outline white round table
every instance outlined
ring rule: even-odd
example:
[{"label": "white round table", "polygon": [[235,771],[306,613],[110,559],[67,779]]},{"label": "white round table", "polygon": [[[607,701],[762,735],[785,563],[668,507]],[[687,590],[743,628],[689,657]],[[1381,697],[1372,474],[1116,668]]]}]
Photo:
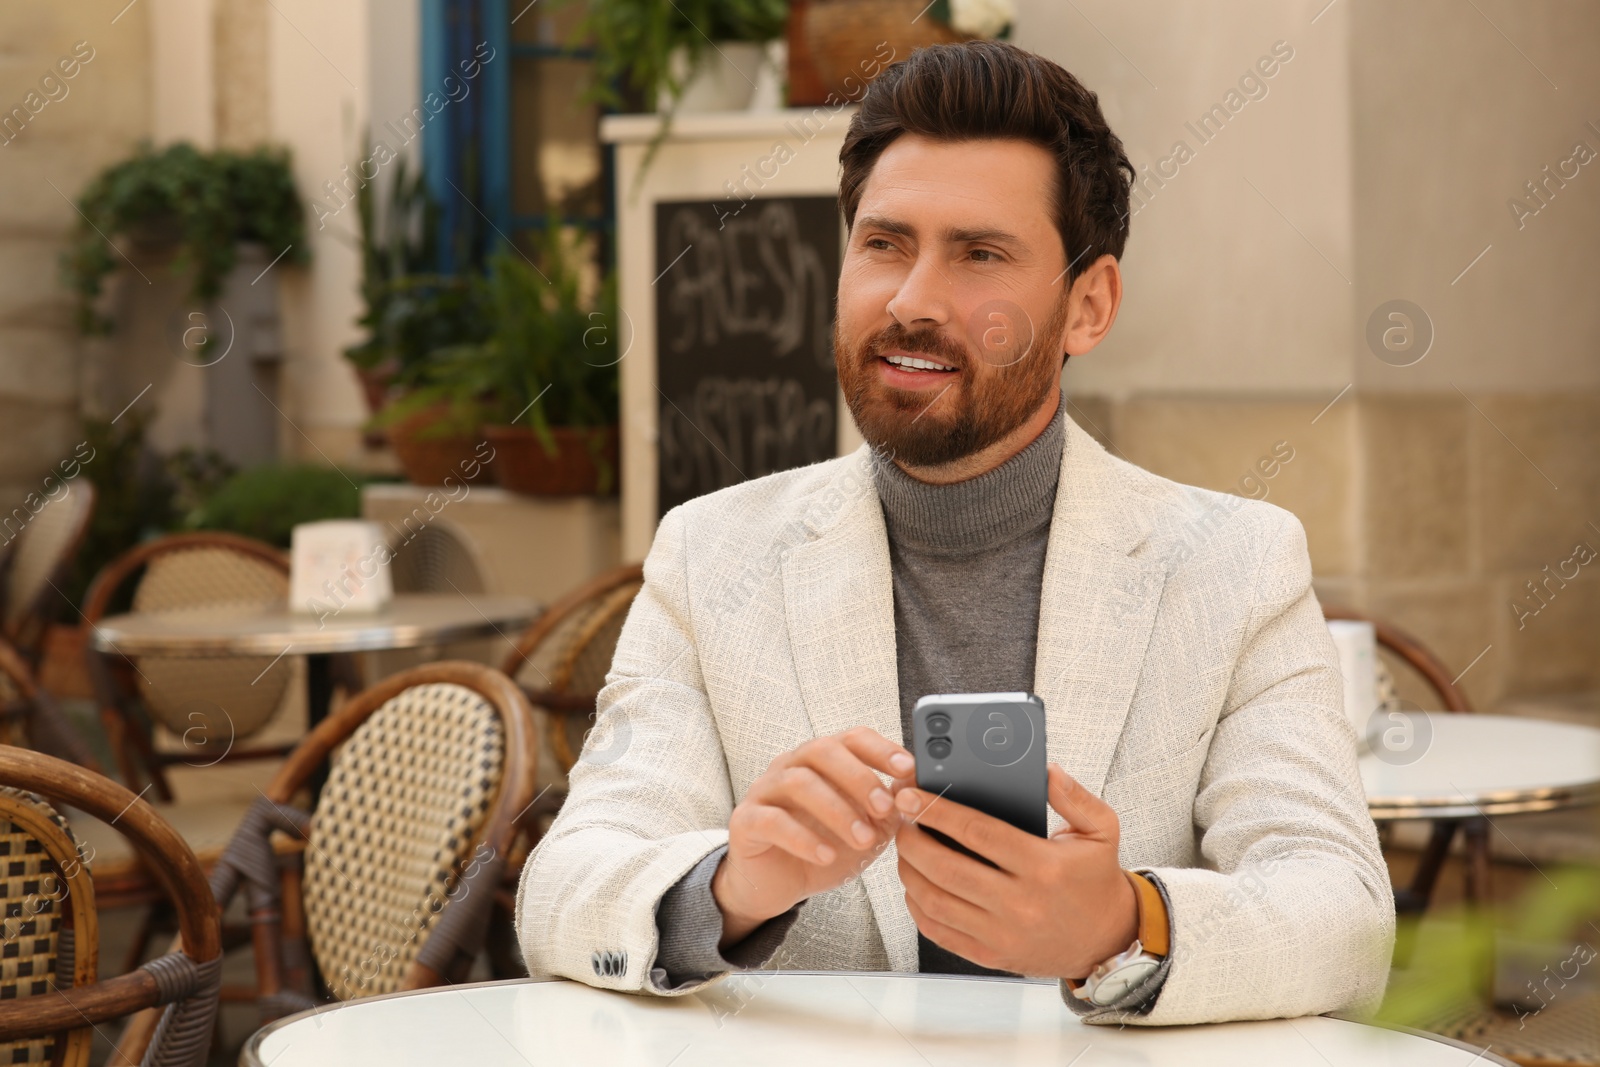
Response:
[{"label": "white round table", "polygon": [[361,612],[351,609],[319,615],[290,611],[287,605],[268,609],[245,606],[221,606],[109,616],[98,623],[90,636],[94,650],[121,655],[323,655],[347,652],[400,649],[492,636],[519,628],[538,613],[536,602],[521,596],[487,596],[440,593],[395,595],[391,603],[379,611]]},{"label": "white round table", "polygon": [[1183,1067],[1266,1065],[1461,1067],[1508,1062],[1457,1042],[1326,1017],[1164,1028],[1088,1026],[1064,1006],[1055,982],[897,974],[744,972],[689,996],[670,998],[621,994],[562,980],[487,983],[381,997],[296,1015],[269,1025],[249,1039],[240,1059],[248,1067],[304,1067],[380,1063],[390,1067],[491,1067],[760,1065],[807,1067],[959,1067],[982,1064]]},{"label": "white round table", "polygon": [[[1468,856],[1465,872],[1468,901],[1481,903],[1490,899],[1490,819],[1600,803],[1600,729],[1578,724],[1465,712],[1398,712],[1375,719],[1368,733],[1368,749],[1359,761],[1370,814],[1379,823],[1413,819],[1432,819],[1432,831],[1408,886],[1395,887],[1396,910],[1404,917],[1424,914],[1456,834],[1464,835]],[[1486,997],[1492,992],[1494,961],[1490,957],[1478,978]]]},{"label": "white round table", "polygon": [[[1360,766],[1370,812],[1376,820],[1465,818],[1540,812],[1600,802],[1600,729],[1576,724],[1474,713],[1400,712],[1372,735],[1378,739],[1377,749],[1362,756]],[[1389,744],[1384,742],[1384,732],[1393,731]]]},{"label": "white round table", "polygon": [[410,648],[499,635],[513,641],[522,627],[538,614],[539,606],[528,597],[444,594],[397,594],[386,608],[376,611],[343,610],[323,616],[291,611],[287,604],[271,608],[232,605],[117,615],[105,618],[91,631],[90,646],[97,654],[117,656],[300,655],[306,656],[308,716],[312,728],[326,716],[333,687],[330,668],[332,654]]}]

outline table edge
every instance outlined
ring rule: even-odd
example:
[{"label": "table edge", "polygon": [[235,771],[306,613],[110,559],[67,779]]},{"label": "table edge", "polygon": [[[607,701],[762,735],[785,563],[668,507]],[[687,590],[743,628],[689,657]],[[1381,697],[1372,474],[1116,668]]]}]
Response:
[{"label": "table edge", "polygon": [[1346,1012],[1330,1012],[1323,1017],[1399,1032],[1459,1048],[1464,1051],[1476,1053],[1482,1062],[1500,1067],[1519,1067],[1514,1062],[1494,1053],[1487,1048],[1477,1046],[1463,1040],[1392,1022],[1358,1018]]},{"label": "table edge", "polygon": [[1600,778],[1593,781],[1565,785],[1481,793],[1476,800],[1459,796],[1446,798],[1388,796],[1376,801],[1368,799],[1368,814],[1375,820],[1391,820],[1429,818],[1460,818],[1541,813],[1583,807],[1600,803]]},{"label": "table edge", "polygon": [[[267,1067],[258,1054],[261,1044],[276,1031],[304,1019],[330,1012],[386,1000],[452,991],[461,991],[478,988],[564,982],[585,983],[555,975],[545,975],[511,979],[490,980],[400,991],[304,1010],[266,1024],[250,1035],[240,1052],[239,1067]],[[753,970],[739,973],[770,975],[923,979],[944,979],[1038,985],[1056,985],[1056,980],[998,976],[927,974],[918,972],[813,970]],[[1318,1017],[1394,1031],[1444,1044],[1478,1054],[1482,1062],[1500,1067],[1518,1067],[1514,1063],[1487,1050],[1461,1040],[1396,1023],[1365,1019],[1343,1012],[1328,1012]],[[1243,1022],[1276,1020],[1235,1020]]]},{"label": "table edge", "polygon": [[[159,655],[181,657],[275,655],[324,655],[351,652],[396,650],[504,635],[503,627],[519,631],[544,612],[544,606],[535,599],[499,594],[476,599],[525,601],[516,612],[489,615],[480,610],[480,618],[432,628],[416,623],[389,623],[381,636],[361,638],[362,630],[357,629],[302,632],[285,645],[283,633],[254,635],[238,638],[188,638],[180,642],[142,635],[131,636],[118,632],[114,615],[98,623],[88,635],[88,649],[98,654],[112,656]],[[467,603],[477,606],[472,596]]]}]

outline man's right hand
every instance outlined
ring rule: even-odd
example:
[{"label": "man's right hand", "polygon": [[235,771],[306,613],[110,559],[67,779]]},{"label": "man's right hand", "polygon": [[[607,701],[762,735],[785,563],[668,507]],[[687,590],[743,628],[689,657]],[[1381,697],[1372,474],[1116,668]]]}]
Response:
[{"label": "man's right hand", "polygon": [[737,943],[762,923],[785,912],[803,899],[839,886],[862,872],[893,838],[902,820],[891,795],[873,771],[908,782],[915,765],[910,753],[869,727],[858,727],[841,734],[818,738],[776,758],[763,775],[756,779],[730,816],[728,849],[713,878],[712,891],[723,917],[722,949]]}]

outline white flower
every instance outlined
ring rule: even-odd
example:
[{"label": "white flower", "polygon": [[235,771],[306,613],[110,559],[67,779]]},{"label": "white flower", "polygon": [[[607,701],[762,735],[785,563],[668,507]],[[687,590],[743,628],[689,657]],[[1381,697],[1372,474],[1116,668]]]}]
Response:
[{"label": "white flower", "polygon": [[1013,0],[950,0],[951,17],[950,22],[953,29],[965,34],[985,39],[993,38],[1015,19],[1015,6]]}]

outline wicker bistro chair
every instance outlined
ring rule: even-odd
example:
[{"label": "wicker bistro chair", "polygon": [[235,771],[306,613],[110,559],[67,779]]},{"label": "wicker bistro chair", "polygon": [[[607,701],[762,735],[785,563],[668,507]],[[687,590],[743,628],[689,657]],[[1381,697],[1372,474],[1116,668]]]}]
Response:
[{"label": "wicker bistro chair", "polygon": [[[1382,653],[1386,653],[1415,673],[1432,692],[1440,708],[1451,713],[1471,713],[1472,705],[1441,660],[1417,639],[1393,625],[1347,608],[1324,608],[1325,618],[1372,623],[1380,653],[1376,666],[1379,712],[1404,710],[1395,678]],[[1403,915],[1419,915],[1426,911],[1443,865],[1458,831],[1462,835],[1469,859],[1464,890],[1465,899],[1471,904],[1487,898],[1490,863],[1488,825],[1484,818],[1431,820],[1429,836],[1409,886],[1395,889],[1396,911]]]},{"label": "wicker bistro chair", "polygon": [[[528,849],[535,845],[566,796],[565,777],[575,763],[596,708],[597,695],[603,687],[628,610],[643,584],[642,564],[631,564],[608,570],[559,599],[520,635],[501,669],[516,680],[532,703],[534,718],[548,741],[538,775],[546,784],[522,816]],[[504,948],[513,940],[515,882],[528,853],[512,855],[505,882],[495,893],[491,963],[495,977],[511,977],[526,973],[520,957]]]},{"label": "wicker bistro chair", "polygon": [[[67,482],[67,491],[32,514],[15,534],[0,574],[0,634],[18,648],[32,666],[37,667],[48,627],[63,600],[59,588],[79,549],[93,514],[96,499],[94,487],[83,478]],[[4,517],[5,535],[10,536],[14,513]]]},{"label": "wicker bistro chair", "polygon": [[[538,744],[527,700],[510,679],[486,665],[449,660],[404,671],[351,698],[299,745],[250,811],[214,869],[212,886],[223,905],[243,887],[252,927],[263,1021],[313,1006],[312,981],[301,954],[304,937],[328,995],[339,1001],[463,980],[485,939],[494,894],[518,839],[519,816],[533,799]],[[314,813],[291,807],[291,798],[332,753],[331,768]],[[302,846],[299,855],[272,846],[273,831],[283,831]]]},{"label": "wicker bistro chair", "polygon": [[[119,1053],[131,1062],[168,1067],[197,1067],[205,1062],[216,1016],[222,962],[219,911],[194,856],[178,836],[143,800],[110,780],[64,761],[13,747],[0,747],[0,855],[6,859],[0,887],[5,906],[0,957],[0,1062],[87,1065],[94,1029],[101,1023],[148,1008],[156,1011],[155,1027],[126,1034]],[[97,982],[97,926],[94,890],[85,853],[52,803],[70,805],[114,825],[147,857],[177,909],[183,946],[119,977]]]},{"label": "wicker bistro chair", "polygon": [[[241,747],[236,744],[263,729],[283,704],[293,673],[285,666],[273,670],[270,656],[141,656],[130,658],[90,650],[88,659],[103,722],[125,782],[132,786],[147,776],[161,800],[173,799],[165,767],[198,758],[192,751],[164,751],[157,744],[157,726],[182,739],[194,734],[210,746],[200,758],[209,765],[213,750],[225,746],[227,759],[271,758],[284,756],[291,745]],[[109,563],[93,581],[84,610],[86,624],[93,627],[112,610],[112,604],[131,587],[133,613],[175,612],[221,608],[281,607],[288,599],[288,559],[271,545],[233,534],[208,532],[171,535],[138,546]]]},{"label": "wicker bistro chair", "polygon": [[562,597],[528,627],[506,658],[502,670],[517,680],[543,719],[546,737],[559,774],[563,778],[575,763],[611,663],[624,620],[643,583],[642,564],[631,564],[609,570]]},{"label": "wicker bistro chair", "polygon": [[0,637],[0,743],[36,749],[74,762],[98,772],[102,769],[86,742],[63,714],[51,694],[36,682],[33,672],[21,653]]}]

